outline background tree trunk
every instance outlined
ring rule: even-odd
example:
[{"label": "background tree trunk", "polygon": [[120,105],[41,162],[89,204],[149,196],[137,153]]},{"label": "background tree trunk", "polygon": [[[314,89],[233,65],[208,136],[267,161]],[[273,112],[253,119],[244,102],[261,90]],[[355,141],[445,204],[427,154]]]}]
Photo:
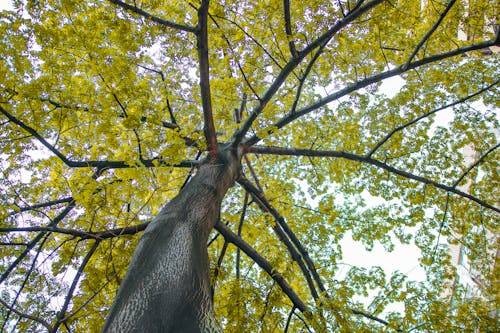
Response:
[{"label": "background tree trunk", "polygon": [[178,195],[167,204],[145,231],[138,244],[125,277],[121,285],[102,332],[215,332],[220,330],[213,314],[213,306],[210,294],[209,263],[206,245],[209,234],[219,216],[221,201],[239,173],[240,167],[240,157],[227,150],[221,152],[218,157],[203,163],[197,173]]}]

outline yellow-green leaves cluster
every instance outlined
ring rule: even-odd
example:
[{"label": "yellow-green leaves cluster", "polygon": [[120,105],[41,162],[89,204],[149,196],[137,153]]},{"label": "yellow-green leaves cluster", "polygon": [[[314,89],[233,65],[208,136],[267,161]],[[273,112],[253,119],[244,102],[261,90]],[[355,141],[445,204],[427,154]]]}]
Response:
[{"label": "yellow-green leaves cluster", "polygon": [[[204,158],[206,147],[199,81],[197,42],[193,33],[167,27],[105,1],[14,1],[14,11],[0,11],[0,104],[17,122],[0,113],[0,226],[7,228],[58,226],[60,233],[13,232],[1,233],[1,271],[5,271],[39,234],[40,238],[0,288],[3,300],[16,306],[19,311],[50,320],[60,311],[74,274],[96,240],[70,234],[74,230],[89,234],[149,222],[167,201],[176,195],[194,169],[174,167],[184,161]],[[446,8],[447,1],[385,0],[337,32],[328,42],[305,56],[260,110],[263,97],[292,59],[290,43],[300,52],[347,16],[349,11],[372,1],[289,1],[291,35],[285,32],[284,0],[210,2],[208,38],[212,111],[218,142],[228,142],[240,126],[233,117],[235,110],[242,110],[242,124],[255,109],[261,112],[246,135],[261,138],[259,145],[346,152],[455,188],[497,206],[499,197],[498,120],[498,54],[486,49],[438,61],[402,73],[396,83],[380,82],[375,75],[468,45],[492,39],[499,6],[488,0],[456,1],[437,29],[416,49]],[[266,332],[287,331],[376,332],[380,331],[451,332],[494,329],[496,325],[488,314],[498,291],[498,265],[492,267],[492,254],[498,250],[498,214],[474,202],[368,163],[332,157],[246,155],[242,172],[257,185],[257,179],[265,196],[308,251],[328,291],[315,300],[299,266],[276,234],[277,220],[250,197],[244,210],[244,192],[238,187],[228,191],[219,218],[273,265],[273,274],[281,274],[312,311],[305,314],[299,313],[274,281],[235,246],[229,245],[217,268],[225,240],[214,232],[209,250],[213,274],[215,311],[226,332]],[[103,239],[85,269],[69,307],[67,324],[71,331],[99,331],[140,234]],[[351,267],[342,257],[342,240],[351,237],[360,250],[396,251],[399,243],[414,245],[427,279],[419,282],[400,272],[385,272],[379,267]],[[154,1],[128,1],[150,14],[188,28],[197,26],[197,1]],[[471,269],[482,279],[481,297],[470,298],[458,281],[445,242],[466,247]],[[336,93],[339,97],[280,128],[277,123]],[[353,313],[353,309],[373,314],[389,322],[388,326]],[[21,318],[17,330],[38,330],[37,324]],[[489,90],[468,98],[490,84]],[[19,318],[11,314],[7,325]]]}]

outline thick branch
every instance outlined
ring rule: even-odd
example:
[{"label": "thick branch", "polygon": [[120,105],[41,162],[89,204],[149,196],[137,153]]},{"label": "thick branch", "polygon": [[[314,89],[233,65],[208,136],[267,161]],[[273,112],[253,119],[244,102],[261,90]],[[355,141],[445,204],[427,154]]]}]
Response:
[{"label": "thick branch", "polygon": [[73,236],[78,237],[81,239],[91,239],[102,240],[111,238],[118,237],[125,235],[133,235],[144,230],[148,226],[149,222],[144,223],[132,226],[107,230],[91,232],[77,230],[75,229],[69,229],[53,227],[49,226],[43,227],[44,226],[24,227],[14,227],[10,228],[8,227],[0,228],[0,233],[21,232],[50,232],[64,234]]},{"label": "thick branch", "polygon": [[[455,50],[430,56],[426,58],[413,62],[404,69],[404,65],[399,66],[391,70],[374,75],[350,85],[340,90],[321,99],[316,102],[293,113],[289,113],[274,124],[274,127],[279,129],[287,125],[296,119],[318,109],[327,104],[353,92],[370,85],[381,81],[385,79],[399,75],[409,70],[417,68],[428,64],[476,50],[480,50],[495,45],[495,40],[490,40],[459,48]],[[260,138],[255,135],[244,142],[245,144],[251,146],[260,141]]]},{"label": "thick branch", "polygon": [[209,0],[203,0],[199,9],[198,14],[197,46],[199,62],[200,78],[200,89],[204,120],[204,133],[209,153],[212,158],[216,157],[218,153],[218,148],[215,128],[212,110],[209,69],[208,48],[208,31],[207,27],[208,23],[208,14]]},{"label": "thick branch", "polygon": [[[255,200],[259,202],[264,206],[264,210],[270,213],[286,234],[290,239],[300,254],[300,259],[303,259],[307,266],[307,268],[303,267],[303,271],[308,270],[316,283],[320,291],[324,293],[326,290],[323,284],[314,264],[307,251],[295,234],[288,225],[283,217],[271,204],[264,195],[264,193],[251,184],[247,179],[240,177],[238,183],[244,187],[252,196]],[[308,279],[309,274],[304,273]]]},{"label": "thick branch", "polygon": [[321,292],[323,292],[324,288],[312,262],[309,257],[307,252],[302,246],[300,242],[288,226],[284,218],[272,206],[265,196],[261,185],[249,159],[245,156],[246,163],[253,177],[257,187],[252,184],[249,180],[242,176],[238,179],[238,183],[245,189],[247,196],[249,193],[262,211],[270,213],[278,223],[278,224],[273,225],[273,229],[282,243],[286,246],[293,260],[297,262],[305,278],[314,299],[318,299],[319,295],[314,285],[312,275],[316,280],[316,282]]},{"label": "thick branch", "polygon": [[417,68],[428,64],[476,50],[480,50],[494,45],[494,40],[490,40],[459,48],[455,50],[430,56],[420,60],[413,62],[405,68],[403,66],[399,66],[393,69],[367,78],[321,99],[317,102],[296,112],[294,119],[306,114],[339,98],[359,89],[397,75],[399,75],[409,70]]},{"label": "thick branch", "polygon": [[[81,161],[74,161],[69,159],[40,135],[37,131],[14,116],[1,106],[0,107],[0,112],[4,114],[8,119],[29,133],[39,141],[43,145],[47,148],[63,162],[69,167],[75,168],[88,167],[95,167],[101,170],[108,169],[130,168],[132,165],[124,161],[109,161],[105,160],[101,161],[97,160]],[[172,164],[160,158],[155,158],[151,159],[140,159],[139,162],[145,167],[169,166],[176,167],[185,167],[190,168],[199,164],[199,161],[183,161],[177,164]]]},{"label": "thick branch", "polygon": [[252,111],[241,127],[234,133],[233,138],[233,145],[236,146],[241,142],[243,138],[259,115],[275,94],[279,88],[300,62],[303,58],[294,58],[289,61],[281,71],[264,95],[259,101],[259,103]]},{"label": "thick branch", "polygon": [[[136,167],[128,162],[122,161],[95,161],[92,160],[88,161],[69,161],[68,166],[74,168],[91,167],[95,167],[99,169],[118,169]],[[166,166],[186,168],[190,168],[198,166],[200,163],[200,161],[192,160],[181,161],[180,163],[174,164],[169,163],[161,158],[154,158],[152,159],[145,159],[137,161],[141,164],[141,166],[149,168],[161,166]]]},{"label": "thick branch", "polygon": [[196,28],[184,25],[179,24],[160,18],[149,13],[137,7],[118,0],[108,0],[112,3],[121,7],[126,10],[137,14],[158,24],[167,27],[172,28],[183,31],[192,33],[196,32]]},{"label": "thick branch", "polygon": [[394,129],[375,145],[375,146],[367,155],[369,158],[373,155],[377,149],[390,139],[395,133],[402,130],[435,113],[462,103],[477,96],[490,89],[499,83],[500,83],[500,78],[493,83],[472,94],[460,99],[456,101],[433,110],[422,115],[418,117],[403,125],[399,126]]},{"label": "thick branch", "polygon": [[289,39],[289,47],[291,54],[293,58],[297,58],[298,57],[298,53],[296,49],[295,44],[293,40],[293,36],[291,24],[290,9],[290,1],[288,0],[283,0],[284,11],[285,29],[286,34],[288,39]]},{"label": "thick branch", "polygon": [[[301,255],[292,242],[282,226],[278,223],[273,225],[272,229],[276,234],[281,242],[285,245],[292,258],[298,265],[301,270],[310,290],[311,294],[314,299],[319,299],[319,295],[314,284],[310,271],[307,268]],[[261,198],[263,195],[261,191],[254,186],[244,177],[240,177],[238,183],[251,195],[253,199],[258,205],[260,209],[264,212],[268,212],[272,214],[270,210]]]},{"label": "thick branch", "polygon": [[227,241],[232,243],[242,250],[244,252],[268,274],[280,287],[292,302],[296,308],[297,308],[302,312],[308,312],[309,310],[305,303],[300,298],[280,273],[276,271],[268,260],[263,257],[254,249],[240,237],[235,234],[226,226],[219,221],[215,226],[215,229],[220,232]]},{"label": "thick branch", "polygon": [[368,156],[362,156],[342,151],[333,151],[317,150],[293,148],[267,147],[249,147],[247,151],[251,153],[293,156],[327,157],[333,157],[342,158],[368,164],[373,165],[402,177],[418,181],[425,184],[432,185],[436,187],[455,194],[473,201],[484,207],[500,213],[500,209],[478,198],[457,189],[453,186],[445,185],[421,176],[415,175],[406,171],[398,169],[388,165],[385,163],[374,159]]},{"label": "thick branch", "polygon": [[233,136],[233,144],[236,146],[241,142],[253,123],[294,69],[301,63],[303,59],[315,49],[320,46],[338,32],[361,15],[376,5],[382,2],[384,0],[375,0],[351,12],[345,17],[339,21],[330,29],[303,50],[299,52],[297,57],[292,57],[282,69],[259,102],[259,103],[252,111],[239,130],[236,131]]},{"label": "thick branch", "polygon": [[299,52],[301,54],[308,54],[328,40],[334,35],[341,29],[366,12],[376,6],[385,1],[383,0],[374,0],[361,7],[357,6],[331,28],[315,40],[304,49]]}]

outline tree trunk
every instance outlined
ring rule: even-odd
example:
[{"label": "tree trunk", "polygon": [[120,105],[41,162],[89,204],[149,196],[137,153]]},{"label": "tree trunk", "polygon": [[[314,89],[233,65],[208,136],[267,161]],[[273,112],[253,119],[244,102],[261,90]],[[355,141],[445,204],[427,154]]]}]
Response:
[{"label": "tree trunk", "polygon": [[240,172],[240,156],[226,149],[222,151],[216,159],[205,161],[191,180],[161,211],[145,231],[138,244],[125,277],[118,292],[103,329],[105,333],[150,332],[217,332],[221,329],[215,320],[210,292],[209,263],[206,245],[209,233],[219,217],[220,208],[223,197]]}]

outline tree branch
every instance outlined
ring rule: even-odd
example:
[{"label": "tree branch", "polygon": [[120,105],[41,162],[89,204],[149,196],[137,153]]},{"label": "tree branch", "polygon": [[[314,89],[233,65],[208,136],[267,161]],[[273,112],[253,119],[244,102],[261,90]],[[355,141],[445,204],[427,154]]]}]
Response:
[{"label": "tree branch", "polygon": [[51,332],[56,333],[60,325],[66,320],[65,315],[72,297],[81,276],[84,270],[90,259],[95,252],[99,244],[98,240],[94,242],[92,247],[83,260],[78,269],[76,273],[61,310],[56,314],[57,320]]},{"label": "tree branch", "polygon": [[[38,242],[46,235],[47,231],[40,231],[34,239],[27,244],[25,249],[14,261],[6,270],[0,277],[0,284],[6,280],[10,274],[17,266],[27,255]],[[76,206],[76,201],[73,199],[69,201],[64,210],[63,210],[53,219],[51,221],[47,226],[53,228],[57,227],[58,223],[68,215]],[[100,168],[92,176],[93,179],[97,179],[101,175],[102,171]]]},{"label": "tree branch", "polygon": [[84,239],[89,239],[102,240],[111,238],[118,237],[125,235],[133,235],[142,231],[146,229],[150,222],[146,222],[141,224],[126,227],[100,231],[91,232],[72,229],[59,228],[50,226],[42,227],[44,226],[24,227],[6,227],[0,228],[0,233],[23,232],[43,232],[47,233],[50,232],[64,234],[73,236],[78,237],[83,240]]},{"label": "tree branch", "polygon": [[298,53],[296,49],[295,44],[293,40],[293,36],[291,24],[290,9],[290,1],[288,0],[283,0],[284,11],[285,29],[286,34],[289,41],[288,43],[290,51],[291,54],[293,58],[298,58]]},{"label": "tree branch", "polygon": [[209,0],[202,0],[201,5],[198,11],[197,45],[200,75],[200,91],[201,95],[204,121],[204,132],[208,150],[211,157],[214,158],[218,155],[218,149],[216,133],[212,110],[212,106],[210,84],[208,51],[208,16]]},{"label": "tree branch", "polygon": [[451,186],[455,188],[464,178],[470,171],[484,161],[484,160],[488,155],[494,151],[499,147],[500,147],[500,144],[497,144],[484,153],[478,160],[468,167],[466,171],[452,184],[453,185]]},{"label": "tree branch", "polygon": [[432,185],[445,191],[450,192],[473,201],[477,203],[481,206],[492,210],[500,214],[500,209],[478,198],[457,189],[453,186],[445,185],[421,176],[415,175],[406,171],[398,169],[388,165],[385,163],[374,159],[368,156],[362,156],[342,151],[333,151],[317,150],[293,148],[269,147],[248,147],[247,152],[258,154],[265,154],[291,156],[329,157],[333,157],[342,158],[368,164],[373,165],[404,178],[412,179],[425,184]]},{"label": "tree branch", "polygon": [[304,73],[300,79],[299,81],[299,85],[297,89],[295,99],[291,108],[290,113],[294,113],[296,109],[302,92],[303,86],[316,61],[322,53],[324,49],[330,40],[326,40],[318,49],[312,58],[309,62]]},{"label": "tree branch", "polygon": [[447,14],[456,1],[457,0],[451,0],[447,5],[447,6],[436,22],[433,26],[420,41],[404,65],[402,65],[403,70],[406,70],[413,60],[423,45],[430,37],[439,26],[444,18]]},{"label": "tree branch", "polygon": [[246,242],[240,237],[233,233],[229,228],[219,221],[215,225],[215,229],[221,233],[228,242],[232,243],[243,251],[269,275],[280,287],[292,302],[294,306],[302,312],[309,312],[308,308],[280,273],[274,269],[270,262],[262,256]]},{"label": "tree branch", "polygon": [[[239,237],[241,237],[241,233],[246,214],[246,211],[248,206],[248,202],[249,196],[248,192],[245,192],[244,200],[239,222],[238,224],[237,235]],[[241,251],[239,247],[237,247],[236,256],[235,270],[236,272],[236,279],[240,279],[240,253]]]},{"label": "tree branch", "polygon": [[48,329],[49,333],[50,332],[52,328],[49,323],[44,320],[44,319],[31,315],[22,312],[9,305],[8,304],[8,303],[1,299],[0,298],[0,303],[10,311],[14,313],[20,317],[23,318],[29,319],[39,323]]},{"label": "tree branch", "polygon": [[[43,145],[47,148],[63,162],[69,167],[75,168],[90,167],[94,167],[101,170],[127,168],[134,167],[130,163],[123,161],[109,161],[105,160],[101,161],[97,160],[81,161],[74,161],[69,159],[46,140],[34,129],[23,122],[11,114],[0,105],[0,112],[4,114],[8,119],[29,133],[39,141]],[[145,167],[169,166],[173,167],[190,168],[199,164],[199,161],[183,161],[177,164],[171,164],[161,158],[153,158],[151,159],[139,159],[139,162]]]},{"label": "tree branch", "polygon": [[[241,65],[239,59],[239,55],[236,55],[236,53],[228,37],[222,32],[222,36],[229,48],[233,56],[233,60],[234,60],[245,82],[248,87],[252,92],[257,99],[261,99],[257,93],[250,82]],[[215,19],[215,16],[208,13],[208,14],[210,18],[216,26],[216,27],[220,29],[220,25],[218,23]],[[244,100],[246,100],[246,95],[244,92]]]},{"label": "tree branch", "polygon": [[[24,278],[12,302],[12,304],[11,308],[13,308],[27,283],[29,279],[35,268],[36,263],[45,243],[47,240],[47,236],[45,236],[43,240],[39,246],[29,268],[25,271]],[[1,332],[3,332],[8,322],[11,313],[10,309],[5,316],[4,315],[2,327],[0,329]]]},{"label": "tree branch", "polygon": [[[179,127],[176,120],[168,97],[166,99],[166,109],[168,110],[171,122],[171,123],[165,122],[167,121],[163,121],[161,122],[170,125],[168,126],[173,126],[169,128],[179,128]],[[160,70],[141,65],[138,64],[137,66],[146,70],[150,71],[159,75],[163,83],[163,87],[165,88],[165,92],[168,96],[168,90],[165,81],[165,77],[164,73]],[[141,116],[141,122],[142,120],[143,116],[142,118]],[[164,127],[168,127],[166,126],[164,125]]]},{"label": "tree branch", "polygon": [[356,310],[352,309],[351,311],[353,314],[360,315],[367,318],[378,322],[385,325],[389,325],[389,322],[386,321],[377,317],[364,312],[359,310]]},{"label": "tree branch", "polygon": [[[10,274],[32,249],[44,236],[46,233],[45,231],[41,231],[33,240],[29,242],[25,249],[14,261],[5,271],[0,278],[0,284],[4,282]],[[76,207],[76,202],[73,200],[71,200],[63,211],[54,218],[49,225],[49,227],[56,227],[59,222],[69,214],[74,207]]]},{"label": "tree branch", "polygon": [[[76,110],[81,109],[86,112],[90,110],[86,107],[76,105],[72,105],[64,104],[49,98],[39,98],[39,100],[43,102],[47,102],[52,105],[56,108],[64,108],[72,110]],[[180,126],[176,122],[170,106],[169,100],[167,98],[166,102],[167,106],[172,122],[170,122],[163,120],[160,121],[161,126],[165,128],[174,129],[180,129]],[[151,71],[160,75],[164,82],[164,75],[161,71],[154,69],[141,65],[136,65],[139,67]],[[141,116],[139,120],[143,123],[148,122],[147,116]],[[186,137],[185,140],[187,141],[194,142],[194,140]],[[126,114],[120,114],[119,117],[124,118]]]},{"label": "tree branch", "polygon": [[0,246],[27,246],[28,244],[29,243],[19,242],[0,242]]},{"label": "tree branch", "polygon": [[[317,101],[293,113],[289,113],[274,124],[274,128],[280,129],[290,123],[294,120],[303,116],[317,109],[350,93],[388,78],[399,75],[409,70],[417,68],[434,62],[477,50],[480,50],[495,45],[495,40],[490,40],[467,46],[458,48],[455,50],[430,56],[426,58],[413,62],[405,69],[402,65],[390,70],[374,75],[350,85],[334,93],[324,97]],[[260,138],[255,135],[244,142],[246,145],[251,146],[260,141]]]},{"label": "tree branch", "polygon": [[212,299],[213,299],[217,283],[217,279],[226,253],[229,243],[225,238],[224,243],[222,249],[213,272],[213,278],[211,294]]},{"label": "tree branch", "polygon": [[[290,254],[292,258],[298,265],[301,270],[310,290],[311,294],[314,299],[319,299],[319,295],[317,291],[312,278],[311,273],[306,266],[301,255],[292,242],[282,226],[278,223],[272,226],[273,230],[277,235],[279,239],[286,247]],[[263,212],[267,212],[272,214],[270,204],[269,207],[265,204],[264,200],[267,202],[261,191],[254,186],[244,177],[240,177],[238,182],[252,197],[259,207]]]},{"label": "tree branch", "polygon": [[149,13],[135,6],[133,6],[122,1],[116,0],[107,0],[114,4],[121,7],[126,10],[137,14],[158,24],[167,27],[187,32],[196,33],[196,28],[184,25],[179,24],[160,18]]},{"label": "tree branch", "polygon": [[253,186],[247,179],[241,177],[238,181],[239,184],[243,186],[245,190],[251,194],[254,199],[262,204],[267,212],[271,214],[297,249],[300,254],[300,258],[303,259],[307,266],[307,270],[304,266],[304,269],[309,271],[317,285],[321,293],[327,292],[313,262],[309,255],[308,251],[303,246],[295,234],[288,225],[285,220],[271,204],[267,199],[262,191]]},{"label": "tree branch", "polygon": [[10,113],[0,105],[0,112],[4,114],[9,120],[17,125],[29,133],[39,141],[43,145],[47,148],[67,165],[70,167],[71,161],[66,158],[63,154],[47,141],[35,130],[31,127],[25,124],[17,118]]},{"label": "tree branch", "polygon": [[[282,69],[259,102],[259,103],[251,112],[243,124],[233,135],[233,146],[237,146],[241,142],[253,123],[281,86],[296,67],[301,63],[303,59],[315,49],[320,46],[343,28],[367,11],[384,0],[373,0],[370,3],[351,12],[345,17],[339,21],[330,29],[309,45],[303,50],[298,52],[298,57],[292,57]],[[248,140],[244,143],[248,144]]]},{"label": "tree branch", "polygon": [[19,207],[13,211],[8,214],[10,216],[15,215],[22,212],[29,211],[52,206],[57,205],[63,203],[67,203],[73,200],[73,198],[71,197],[67,197],[65,198],[59,199],[39,204],[36,204],[28,206]]},{"label": "tree branch", "polygon": [[311,43],[305,48],[299,52],[300,55],[304,54],[308,54],[328,40],[334,35],[341,29],[366,12],[385,1],[383,0],[374,0],[361,7],[360,8],[360,3],[354,8],[344,17],[339,21],[331,28]]},{"label": "tree branch", "polygon": [[255,43],[271,60],[277,67],[281,69],[283,68],[277,59],[275,59],[269,51],[257,40],[245,30],[243,28],[241,25],[234,21],[225,17],[219,16],[213,16],[219,18],[228,22],[236,26],[244,35]]},{"label": "tree branch", "polygon": [[371,157],[375,152],[381,146],[386,142],[397,132],[402,130],[407,127],[408,127],[423,119],[428,117],[433,114],[445,109],[449,108],[462,103],[477,96],[490,89],[496,85],[500,83],[500,78],[493,83],[472,94],[462,98],[456,101],[433,110],[422,115],[418,117],[403,125],[399,126],[394,129],[375,145],[375,147],[365,156]]}]

